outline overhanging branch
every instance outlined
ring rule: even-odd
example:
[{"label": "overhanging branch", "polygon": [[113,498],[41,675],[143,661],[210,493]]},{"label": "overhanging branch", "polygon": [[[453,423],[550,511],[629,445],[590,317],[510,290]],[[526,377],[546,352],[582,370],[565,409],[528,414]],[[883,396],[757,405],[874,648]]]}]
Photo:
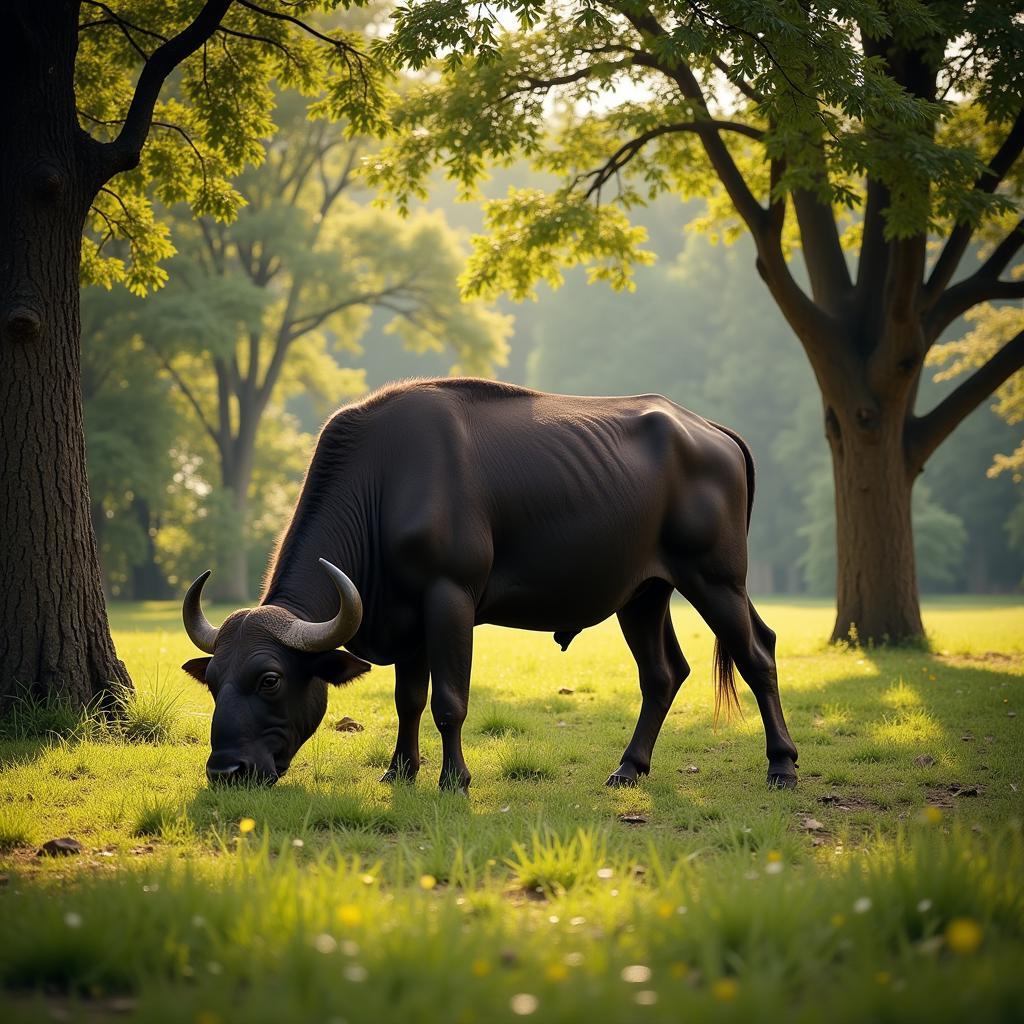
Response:
[{"label": "overhanging branch", "polygon": [[186,28],[159,46],[144,64],[123,126],[117,138],[103,146],[103,151],[107,156],[103,170],[103,181],[117,173],[134,168],[140,160],[142,148],[151,126],[153,112],[160,92],[166,79],[176,67],[202,46],[214,33],[233,0],[208,0],[197,16]]},{"label": "overhanging branch", "polygon": [[1024,299],[1024,280],[1010,281],[998,280],[980,271],[948,289],[936,305],[928,318],[926,335],[929,344],[934,343],[949,324],[978,304],[989,301]]},{"label": "overhanging branch", "polygon": [[1024,367],[1024,331],[1021,331],[925,415],[911,420],[907,426],[908,457],[915,473],[920,471],[929,457],[962,420],[975,409],[1013,374]]},{"label": "overhanging branch", "polygon": [[1024,219],[1023,217],[993,251],[978,270],[980,274],[996,279],[1009,265],[1024,244]]},{"label": "overhanging branch", "polygon": [[574,184],[593,178],[587,190],[587,198],[599,193],[606,183],[631,161],[647,143],[660,136],[676,133],[699,133],[710,128],[719,131],[728,131],[744,135],[758,141],[763,139],[764,133],[759,129],[741,122],[709,119],[705,120],[682,122],[659,126],[648,130],[628,141],[618,148],[599,169],[578,176]]},{"label": "overhanging branch", "polygon": [[[931,272],[924,294],[926,306],[934,304],[940,297],[951,281],[974,233],[974,227],[967,223],[959,223],[954,227]],[[1010,131],[986,169],[979,177],[974,186],[974,191],[990,194],[994,192],[1024,150],[1024,109],[1017,116]]]}]

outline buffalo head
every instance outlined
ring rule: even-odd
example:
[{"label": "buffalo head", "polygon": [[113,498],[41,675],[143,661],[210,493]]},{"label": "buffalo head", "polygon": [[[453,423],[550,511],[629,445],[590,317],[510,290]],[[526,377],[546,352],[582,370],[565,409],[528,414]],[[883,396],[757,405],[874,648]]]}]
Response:
[{"label": "buffalo head", "polygon": [[211,572],[204,572],[190,587],[183,601],[183,623],[191,641],[211,657],[191,659],[182,669],[209,687],[215,701],[207,773],[210,782],[254,781],[272,785],[286,771],[298,749],[315,732],[327,708],[327,684],[341,685],[368,671],[371,665],[338,648],[353,637],[362,619],[362,603],[355,585],[339,568],[320,558],[339,593],[340,607],[333,620],[309,623],[283,608],[269,605],[233,612],[218,629],[211,625],[200,608],[201,591]]}]

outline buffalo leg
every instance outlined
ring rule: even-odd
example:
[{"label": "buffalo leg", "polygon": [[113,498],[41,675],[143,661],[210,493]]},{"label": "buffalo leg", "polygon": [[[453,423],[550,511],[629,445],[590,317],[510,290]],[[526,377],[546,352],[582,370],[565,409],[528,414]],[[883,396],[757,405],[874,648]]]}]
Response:
[{"label": "buffalo leg", "polygon": [[634,786],[640,777],[649,774],[653,748],[673,699],[689,672],[689,667],[680,649],[672,626],[669,609],[672,586],[658,582],[651,584],[627,604],[618,614],[621,629],[638,667],[642,703],[638,722],[618,768],[606,781],[609,786]]},{"label": "buffalo leg", "polygon": [[792,788],[797,784],[797,750],[788,732],[779,696],[775,650],[775,634],[760,618],[749,599],[742,583],[710,582],[705,576],[689,579],[682,591],[708,624],[733,660],[755,696],[765,730],[768,765],[768,784],[773,787]]},{"label": "buffalo leg", "polygon": [[442,581],[432,588],[426,603],[426,622],[427,648],[431,681],[431,710],[442,741],[442,764],[439,782],[441,788],[468,792],[471,777],[463,756],[461,734],[468,708],[474,617],[475,610],[471,596],[465,589],[449,581]]},{"label": "buffalo leg", "polygon": [[398,731],[395,749],[390,766],[380,781],[387,783],[414,779],[420,766],[419,743],[419,733],[421,717],[427,703],[429,671],[425,652],[420,652],[412,658],[397,662],[395,668],[395,703],[398,716]]}]

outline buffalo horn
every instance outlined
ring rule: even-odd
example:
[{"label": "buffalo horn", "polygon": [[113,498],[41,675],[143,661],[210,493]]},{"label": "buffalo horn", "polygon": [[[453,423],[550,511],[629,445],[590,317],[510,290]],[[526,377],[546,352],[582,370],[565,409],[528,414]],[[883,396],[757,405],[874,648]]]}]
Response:
[{"label": "buffalo horn", "polygon": [[363,611],[361,598],[355,585],[344,572],[325,559],[320,558],[319,563],[331,578],[339,594],[340,606],[336,616],[331,620],[323,622],[309,622],[296,618],[291,621],[278,639],[294,650],[313,653],[333,650],[343,645],[353,637],[360,625]]},{"label": "buffalo horn", "polygon": [[218,633],[218,629],[207,620],[201,608],[201,594],[204,586],[211,573],[208,569],[198,577],[190,586],[183,601],[183,622],[187,635],[196,647],[208,654],[213,653]]}]

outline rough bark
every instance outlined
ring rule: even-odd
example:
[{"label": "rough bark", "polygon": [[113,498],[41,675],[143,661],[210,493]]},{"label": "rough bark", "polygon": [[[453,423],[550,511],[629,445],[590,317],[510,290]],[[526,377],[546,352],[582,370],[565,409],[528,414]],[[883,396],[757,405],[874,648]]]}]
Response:
[{"label": "rough bark", "polygon": [[831,639],[837,641],[905,642],[922,640],[924,634],[918,596],[911,511],[912,476],[908,471],[903,442],[905,413],[902,403],[883,409],[867,423],[848,402],[843,405],[829,404],[826,409],[826,432],[831,450],[835,486],[837,565],[837,615]]},{"label": "rough bark", "polygon": [[38,694],[61,694],[80,705],[104,696],[114,684],[131,684],[110,638],[90,509],[80,388],[79,261],[83,220],[95,190],[90,148],[75,119],[73,83],[77,4],[42,0],[34,5],[19,4],[0,37],[0,203],[0,579],[0,706],[25,687]]}]

